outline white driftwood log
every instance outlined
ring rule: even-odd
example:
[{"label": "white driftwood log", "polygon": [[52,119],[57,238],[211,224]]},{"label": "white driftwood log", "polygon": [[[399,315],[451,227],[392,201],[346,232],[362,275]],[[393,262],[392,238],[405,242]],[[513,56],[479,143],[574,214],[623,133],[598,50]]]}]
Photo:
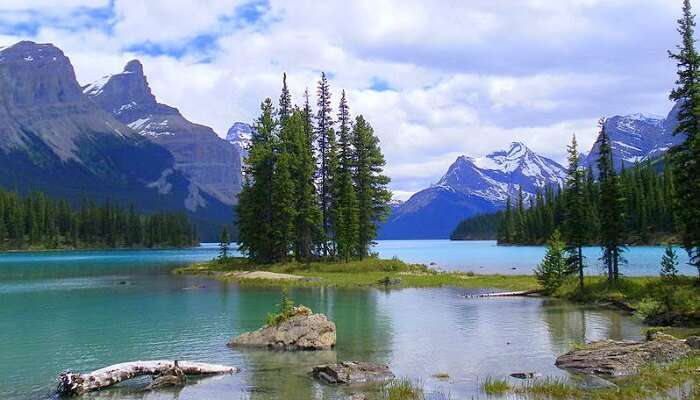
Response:
[{"label": "white driftwood log", "polygon": [[102,368],[86,374],[66,372],[62,373],[58,376],[58,382],[57,393],[64,395],[78,395],[105,388],[126,380],[141,376],[153,376],[166,375],[178,368],[186,375],[204,375],[234,373],[238,372],[237,368],[229,366],[196,362],[165,360],[153,360],[149,361],[136,361],[117,364]]},{"label": "white driftwood log", "polygon": [[499,292],[485,293],[474,295],[467,295],[466,298],[470,298],[501,297],[507,297],[526,296],[539,293],[539,290],[530,290],[526,291],[521,291],[503,292]]}]

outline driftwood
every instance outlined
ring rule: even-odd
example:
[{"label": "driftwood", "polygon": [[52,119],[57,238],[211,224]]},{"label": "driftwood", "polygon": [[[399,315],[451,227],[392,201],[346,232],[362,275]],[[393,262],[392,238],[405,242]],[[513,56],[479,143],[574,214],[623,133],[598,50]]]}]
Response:
[{"label": "driftwood", "polygon": [[507,297],[526,296],[536,294],[540,292],[539,290],[529,290],[527,291],[522,291],[500,292],[485,293],[474,295],[467,295],[464,297],[471,298],[476,298],[499,297]]},{"label": "driftwood", "polygon": [[230,374],[238,372],[238,368],[221,365],[196,362],[164,360],[153,360],[151,361],[136,361],[117,364],[96,370],[90,373],[84,374],[67,372],[61,373],[58,377],[57,393],[63,395],[80,395],[85,393],[102,389],[132,378],[143,376],[159,377],[179,374],[192,375]]}]

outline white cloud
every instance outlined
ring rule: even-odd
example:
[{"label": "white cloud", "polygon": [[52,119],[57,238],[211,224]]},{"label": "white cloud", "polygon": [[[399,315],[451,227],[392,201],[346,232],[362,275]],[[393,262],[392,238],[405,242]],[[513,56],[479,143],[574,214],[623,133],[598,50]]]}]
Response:
[{"label": "white cloud", "polygon": [[[320,70],[332,73],[333,103],[335,107],[342,87],[348,91],[352,112],[365,114],[381,138],[395,192],[403,197],[437,180],[459,154],[480,156],[519,140],[527,143],[532,149],[563,163],[565,146],[575,131],[584,150],[594,141],[597,117],[618,113],[642,112],[664,114],[670,106],[665,96],[673,81],[673,67],[664,53],[676,43],[674,25],[679,5],[670,1],[592,0],[494,2],[490,0],[424,2],[420,1],[270,1],[268,13],[252,26],[231,21],[234,12],[244,0],[173,1],[116,0],[112,17],[88,27],[69,26],[79,20],[41,20],[40,30],[32,37],[0,36],[0,44],[7,45],[23,37],[58,44],[72,60],[82,84],[120,70],[128,59],[139,57],[158,100],[179,108],[190,120],[212,126],[222,136],[233,121],[252,121],[264,96],[277,99],[282,72],[288,72],[290,86],[298,102],[307,86],[313,95]],[[100,7],[107,0],[38,1],[5,1],[0,4],[0,23],[8,15],[33,10],[51,15],[67,15],[77,7]],[[176,56],[129,53],[129,47],[147,42],[168,49],[178,48],[199,35],[211,35],[217,41],[202,51],[195,49]],[[369,88],[376,78],[388,84],[390,90],[378,91]]]}]

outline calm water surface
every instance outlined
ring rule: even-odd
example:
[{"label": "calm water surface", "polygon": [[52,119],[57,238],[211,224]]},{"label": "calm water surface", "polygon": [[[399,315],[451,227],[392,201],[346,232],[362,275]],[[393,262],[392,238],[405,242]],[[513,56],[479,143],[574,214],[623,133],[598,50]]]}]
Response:
[{"label": "calm water surface", "polygon": [[[426,389],[448,392],[455,398],[485,398],[479,389],[479,380],[489,376],[504,376],[517,371],[536,371],[549,375],[566,376],[552,365],[556,356],[568,349],[572,343],[603,338],[639,338],[641,325],[635,320],[612,311],[575,306],[559,301],[532,298],[464,299],[465,289],[408,289],[391,291],[369,290],[302,289],[291,292],[294,299],[330,316],[338,326],[338,343],[335,351],[296,353],[230,350],[224,345],[233,335],[258,328],[279,299],[279,290],[243,288],[195,277],[169,275],[171,268],[214,256],[214,247],[185,250],[18,253],[0,255],[0,399],[25,399],[44,398],[51,392],[56,374],[63,370],[87,371],[114,363],[139,359],[177,358],[228,364],[243,368],[240,374],[199,380],[181,390],[143,393],[138,382],[84,397],[94,399],[339,399],[348,393],[346,389],[323,386],[309,379],[308,372],[313,365],[342,360],[367,360],[388,363],[397,375],[421,380]],[[537,248],[498,248],[499,256],[487,257],[491,242],[465,243],[450,244],[442,241],[410,242],[381,242],[377,249],[381,256],[397,256],[413,262],[435,262],[447,268],[508,272],[514,265],[521,274],[529,268],[523,254],[537,253]],[[438,373],[449,373],[450,379],[444,382],[431,377]],[[658,249],[648,250],[656,257]],[[510,253],[521,251],[520,257]]]}]

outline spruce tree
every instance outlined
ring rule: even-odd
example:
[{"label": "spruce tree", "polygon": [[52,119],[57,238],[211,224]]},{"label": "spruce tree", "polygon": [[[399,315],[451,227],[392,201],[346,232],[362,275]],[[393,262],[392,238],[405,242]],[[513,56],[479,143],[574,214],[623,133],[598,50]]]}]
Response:
[{"label": "spruce tree", "polygon": [[275,157],[275,161],[272,186],[272,218],[271,235],[269,238],[273,247],[273,251],[271,261],[278,262],[285,262],[293,249],[295,243],[294,230],[297,217],[295,185],[292,174],[293,170],[293,164],[292,155],[283,148]]},{"label": "spruce tree", "polygon": [[239,233],[239,249],[253,261],[267,263],[274,261],[274,244],[271,240],[273,229],[273,180],[275,169],[274,163],[275,159],[274,155],[275,139],[277,124],[274,118],[274,109],[271,101],[268,97],[261,105],[261,114],[255,124],[248,157],[244,167],[244,180],[242,189],[239,195],[239,203],[237,209]]},{"label": "spruce tree", "polygon": [[336,188],[335,192],[336,198],[334,202],[336,206],[335,223],[334,221],[338,254],[341,258],[347,260],[357,253],[359,237],[358,224],[358,201],[353,182],[354,163],[356,156],[354,150],[349,109],[344,90],[343,89],[340,102],[338,118],[339,126],[339,146],[340,152],[339,157]]},{"label": "spruce tree", "polygon": [[282,124],[291,116],[292,110],[292,104],[291,95],[287,85],[287,77],[285,72],[283,75],[283,84],[279,102],[278,115],[280,124]]},{"label": "spruce tree", "polygon": [[661,264],[660,275],[664,280],[675,284],[677,279],[678,271],[678,257],[673,247],[669,244],[666,248],[663,256],[662,257]]},{"label": "spruce tree", "polygon": [[219,249],[219,253],[218,257],[219,261],[224,261],[228,259],[230,239],[228,232],[228,228],[224,227],[221,232],[220,237]]},{"label": "spruce tree", "polygon": [[579,155],[576,138],[574,134],[571,145],[567,147],[568,155],[568,166],[565,190],[566,190],[565,222],[567,245],[567,250],[569,254],[569,261],[574,271],[578,273],[580,290],[583,290],[584,284],[584,260],[582,248],[586,242],[587,233],[586,212],[584,208],[584,192],[583,188],[584,172],[580,167]]},{"label": "spruce tree", "polygon": [[391,192],[387,189],[390,179],[382,173],[385,161],[379,145],[379,140],[374,134],[374,130],[362,115],[356,116],[353,132],[354,144],[356,155],[355,176],[354,181],[356,186],[358,201],[358,228],[359,234],[357,255],[362,258],[369,255],[369,250],[377,234],[378,224],[385,219],[390,210],[388,203],[391,198]]},{"label": "spruce tree", "polygon": [[678,123],[675,134],[685,135],[685,141],[671,151],[675,174],[676,204],[675,210],[678,216],[677,220],[683,245],[690,257],[690,263],[696,267],[700,278],[700,56],[696,50],[694,34],[695,26],[695,16],[692,12],[690,0],[683,0],[682,16],[678,21],[678,31],[681,36],[681,42],[676,53],[669,52],[669,57],[677,63],[677,75],[676,86],[670,94],[670,99],[675,101],[679,104]]},{"label": "spruce tree", "polygon": [[316,136],[320,167],[318,171],[319,189],[319,198],[322,217],[323,232],[327,239],[324,239],[322,251],[325,256],[330,255],[330,245],[326,241],[332,237],[331,229],[332,219],[331,213],[332,209],[333,191],[331,187],[331,183],[333,171],[332,161],[332,156],[330,147],[335,144],[330,139],[333,123],[332,116],[330,87],[325,72],[322,72],[321,79],[318,83],[317,94]]},{"label": "spruce tree", "polygon": [[546,253],[541,263],[535,268],[534,273],[537,279],[543,287],[546,294],[552,294],[563,284],[567,276],[570,272],[569,264],[567,263],[565,251],[565,245],[562,240],[559,230],[555,230],[547,243]]},{"label": "spruce tree", "polygon": [[603,251],[602,259],[608,270],[608,280],[612,282],[617,280],[619,276],[619,267],[624,261],[622,254],[624,250],[623,242],[625,237],[624,227],[625,223],[624,210],[625,201],[622,195],[619,180],[612,163],[612,152],[605,126],[605,120],[599,122],[600,130],[598,139],[599,151],[598,165],[600,188],[599,212],[600,218],[600,241]]}]

